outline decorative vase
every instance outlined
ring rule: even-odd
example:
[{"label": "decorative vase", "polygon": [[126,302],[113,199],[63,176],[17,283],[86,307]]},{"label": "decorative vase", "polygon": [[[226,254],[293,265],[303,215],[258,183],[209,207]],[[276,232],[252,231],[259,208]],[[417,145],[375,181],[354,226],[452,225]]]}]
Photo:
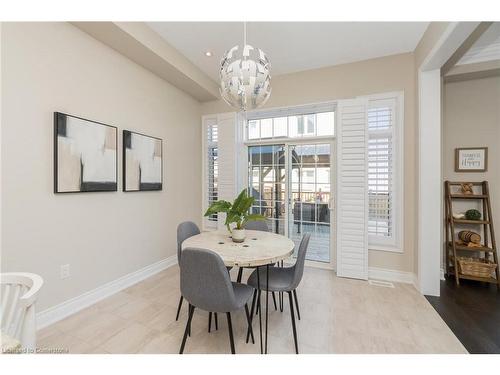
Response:
[{"label": "decorative vase", "polygon": [[232,229],[232,241],[237,243],[241,243],[244,242],[245,238],[245,229]]}]

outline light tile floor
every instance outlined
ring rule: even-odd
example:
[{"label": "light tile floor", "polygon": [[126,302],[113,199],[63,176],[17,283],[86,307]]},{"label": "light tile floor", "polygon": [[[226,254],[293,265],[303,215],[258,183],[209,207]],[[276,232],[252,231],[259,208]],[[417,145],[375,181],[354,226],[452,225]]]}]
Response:
[{"label": "light tile floor", "polygon": [[[332,271],[310,268],[306,268],[302,283],[297,290],[302,320],[297,322],[299,349],[300,353],[466,353],[465,349],[430,304],[411,285],[395,284],[395,289],[371,285],[363,281],[337,278]],[[187,305],[183,305],[180,319],[176,323],[175,315],[179,297],[179,276],[178,267],[174,266],[39,332],[37,347],[47,349],[66,349],[71,353],[178,353],[187,317]],[[227,324],[224,314],[219,314],[219,330],[208,333],[208,313],[197,310],[193,318],[192,333],[186,344],[185,353],[230,353]],[[268,353],[294,353],[294,348],[288,302],[286,297],[284,312],[275,311],[270,297]],[[245,312],[241,311],[232,314],[236,353],[259,353],[258,334],[258,319],[254,319],[255,344],[245,344],[246,323]],[[250,271],[246,269],[244,279],[249,276]]]}]

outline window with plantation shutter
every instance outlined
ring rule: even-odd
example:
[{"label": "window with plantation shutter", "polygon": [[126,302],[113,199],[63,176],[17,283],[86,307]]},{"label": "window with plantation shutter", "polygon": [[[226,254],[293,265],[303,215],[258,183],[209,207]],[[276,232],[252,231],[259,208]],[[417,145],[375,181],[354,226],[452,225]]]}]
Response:
[{"label": "window with plantation shutter", "polygon": [[[206,126],[206,170],[207,182],[206,193],[207,207],[209,206],[218,199],[218,126],[215,120],[208,120]],[[215,228],[218,220],[217,213],[207,217],[208,225],[209,227],[212,222]]]},{"label": "window with plantation shutter", "polygon": [[378,98],[369,100],[367,117],[368,121],[368,193],[369,197],[368,230],[370,248],[379,247],[385,250],[400,250],[399,235],[399,213],[402,203],[400,199],[400,182],[398,159],[398,137],[399,129],[398,106],[399,98],[395,97]]}]

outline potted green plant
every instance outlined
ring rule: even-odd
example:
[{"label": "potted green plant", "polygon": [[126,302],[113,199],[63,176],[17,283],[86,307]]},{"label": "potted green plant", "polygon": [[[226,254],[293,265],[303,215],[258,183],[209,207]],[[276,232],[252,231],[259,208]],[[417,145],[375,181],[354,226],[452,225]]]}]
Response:
[{"label": "potted green plant", "polygon": [[[254,201],[254,197],[248,196],[245,188],[232,203],[224,200],[219,200],[211,204],[203,216],[209,216],[218,213],[226,213],[226,217],[225,224],[227,228],[232,235],[233,242],[242,243],[245,239],[245,231],[244,227],[247,222],[252,221],[263,220],[267,219],[263,215],[250,213],[250,208]],[[235,224],[232,229],[231,224]]]}]

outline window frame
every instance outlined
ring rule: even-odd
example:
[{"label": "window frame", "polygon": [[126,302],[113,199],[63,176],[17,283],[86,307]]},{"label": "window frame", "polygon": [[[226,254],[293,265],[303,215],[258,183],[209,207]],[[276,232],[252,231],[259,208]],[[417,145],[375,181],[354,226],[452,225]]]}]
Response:
[{"label": "window frame", "polygon": [[[314,140],[323,139],[327,140],[335,137],[336,109],[336,101],[329,101],[320,103],[267,109],[251,111],[247,113],[243,123],[244,125],[243,138],[246,145],[269,143],[281,142],[296,142],[301,140],[314,139]],[[313,115],[327,112],[334,112],[334,126],[332,135],[317,135],[317,121],[316,116],[314,122],[314,134],[307,131],[308,123],[303,123],[304,129],[302,134],[298,136],[290,136],[290,122],[289,117],[294,116],[302,116]],[[262,120],[278,118],[287,118],[287,135],[274,136],[274,125],[271,137],[261,137],[261,130],[259,125],[259,137],[250,139],[249,136],[249,122],[256,120]]]},{"label": "window frame", "polygon": [[399,253],[403,253],[404,215],[403,216],[404,196],[404,191],[403,187],[404,181],[404,124],[404,92],[390,92],[367,96],[368,103],[367,108],[367,118],[369,109],[377,107],[377,101],[383,102],[392,101],[394,109],[394,118],[393,125],[391,130],[368,130],[368,138],[381,136],[390,134],[392,139],[392,189],[391,193],[392,197],[392,237],[386,238],[373,234],[368,234],[369,250],[375,250]]}]

